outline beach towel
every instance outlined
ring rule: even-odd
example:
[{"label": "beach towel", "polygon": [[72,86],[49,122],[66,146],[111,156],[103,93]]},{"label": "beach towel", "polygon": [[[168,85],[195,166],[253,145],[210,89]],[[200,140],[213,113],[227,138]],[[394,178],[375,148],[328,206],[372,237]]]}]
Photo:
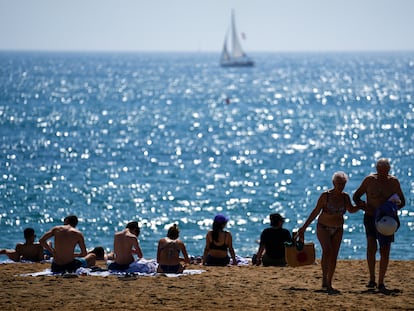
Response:
[{"label": "beach towel", "polygon": [[[158,265],[155,260],[151,260],[141,259],[130,264],[128,269],[121,271],[111,271],[106,269],[98,268],[100,267],[84,268],[82,267],[77,269],[74,273],[67,273],[63,274],[59,273],[53,273],[50,268],[44,270],[39,272],[23,274],[20,274],[20,276],[61,276],[67,278],[82,276],[101,276],[99,277],[117,276],[123,279],[130,279],[142,276],[154,276],[161,275],[169,277],[176,277],[188,275],[200,274],[206,271],[204,270],[192,270],[188,269],[179,274],[165,273],[156,273]],[[110,262],[108,260],[108,265]]]}]

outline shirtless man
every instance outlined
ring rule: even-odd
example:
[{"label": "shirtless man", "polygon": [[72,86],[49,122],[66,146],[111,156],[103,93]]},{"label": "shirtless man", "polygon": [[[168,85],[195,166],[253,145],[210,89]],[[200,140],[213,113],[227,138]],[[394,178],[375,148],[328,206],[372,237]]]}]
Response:
[{"label": "shirtless man", "polygon": [[114,238],[114,249],[115,261],[111,263],[108,267],[109,270],[113,270],[120,271],[128,269],[130,264],[134,262],[134,258],[133,254],[137,254],[138,258],[142,258],[143,256],[139,243],[137,238],[140,232],[139,226],[137,222],[133,221],[134,222],[129,222],[124,230],[119,232],[115,233]]},{"label": "shirtless man", "polygon": [[[378,284],[378,289],[383,292],[387,291],[384,285],[384,278],[388,267],[391,244],[394,240],[393,235],[384,242],[381,238],[381,236],[377,236],[377,232],[375,224],[375,216],[376,210],[386,202],[393,194],[397,194],[400,199],[398,210],[405,206],[405,199],[399,181],[396,177],[389,175],[390,167],[389,159],[378,159],[376,166],[377,172],[365,177],[361,184],[354,194],[353,199],[357,206],[364,210],[364,223],[367,240],[367,262],[370,276],[370,280],[366,287],[375,288],[377,285],[375,281],[375,269],[377,246],[377,237],[379,237],[380,251],[380,260]],[[365,194],[366,198],[366,202],[360,199]]]},{"label": "shirtless man", "polygon": [[34,229],[30,228],[25,228],[24,233],[25,243],[19,243],[15,245],[15,250],[0,250],[0,254],[4,254],[8,256],[10,260],[17,261],[24,260],[36,262],[40,261],[44,259],[43,252],[43,247],[39,243],[35,243],[34,241],[36,237]]},{"label": "shirtless man", "polygon": [[[64,225],[54,227],[44,234],[39,241],[44,248],[52,254],[53,259],[51,267],[52,272],[61,273],[69,272],[70,273],[74,272],[81,267],[89,267],[95,265],[96,259],[96,255],[92,253],[88,254],[86,248],[83,234],[79,230],[75,229],[78,223],[78,217],[71,215],[64,218]],[[54,236],[54,249],[47,241]],[[75,253],[75,247],[78,245],[80,249],[80,253]]]},{"label": "shirtless man", "polygon": [[178,226],[175,224],[169,228],[167,233],[167,237],[161,238],[158,243],[157,256],[158,267],[157,272],[164,273],[182,273],[185,267],[180,263],[181,259],[179,256],[181,251],[184,257],[184,262],[188,264],[189,260],[185,245],[182,241],[178,239],[179,235],[179,231]]}]

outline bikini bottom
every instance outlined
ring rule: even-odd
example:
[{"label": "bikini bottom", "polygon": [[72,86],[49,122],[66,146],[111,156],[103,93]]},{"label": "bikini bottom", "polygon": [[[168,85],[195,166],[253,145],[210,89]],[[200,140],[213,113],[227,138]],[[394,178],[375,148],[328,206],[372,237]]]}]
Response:
[{"label": "bikini bottom", "polygon": [[329,234],[331,237],[335,235],[338,232],[344,229],[343,228],[342,226],[327,226],[323,224],[319,223],[318,222],[317,226],[324,230],[329,232]]}]

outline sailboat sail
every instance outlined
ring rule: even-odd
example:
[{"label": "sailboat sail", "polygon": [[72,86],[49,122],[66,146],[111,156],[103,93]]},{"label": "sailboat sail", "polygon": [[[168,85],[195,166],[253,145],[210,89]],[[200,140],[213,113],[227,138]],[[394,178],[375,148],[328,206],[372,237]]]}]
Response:
[{"label": "sailboat sail", "polygon": [[[231,25],[230,38],[229,37],[229,32],[226,33],[221,56],[221,63],[220,61],[221,66],[228,67],[232,66],[235,67],[243,67],[254,66],[254,62],[245,54],[240,43],[236,27],[235,20],[234,11],[232,11],[231,21]],[[230,42],[231,50],[228,49],[228,45]]]}]

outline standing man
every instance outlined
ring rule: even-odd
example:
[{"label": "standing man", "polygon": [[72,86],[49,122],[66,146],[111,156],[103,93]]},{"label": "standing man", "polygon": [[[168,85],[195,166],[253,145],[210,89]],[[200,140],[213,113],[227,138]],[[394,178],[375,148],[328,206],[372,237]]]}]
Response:
[{"label": "standing man", "polygon": [[[353,199],[357,206],[364,210],[364,223],[367,240],[367,261],[370,277],[369,283],[367,285],[368,288],[375,288],[377,285],[380,292],[388,292],[384,284],[384,280],[389,261],[391,244],[394,240],[394,235],[390,236],[384,236],[378,233],[375,223],[377,210],[381,208],[394,194],[398,195],[400,201],[396,208],[401,209],[405,204],[405,199],[399,181],[396,177],[389,174],[390,168],[390,164],[388,159],[382,158],[377,161],[376,166],[376,172],[365,177],[361,184],[354,194]],[[375,281],[375,270],[377,246],[377,240],[378,238],[380,249],[380,260],[378,284]],[[360,199],[365,194],[366,198],[366,202]]]},{"label": "standing man", "polygon": [[[64,218],[64,225],[54,227],[44,234],[39,241],[42,246],[52,254],[53,259],[51,267],[52,272],[59,273],[66,273],[64,272],[72,273],[81,267],[89,267],[95,265],[96,259],[96,255],[92,253],[88,254],[86,248],[83,234],[79,230],[75,229],[78,223],[78,219],[75,215],[71,215]],[[54,248],[46,242],[54,236]],[[75,253],[75,247],[78,245],[80,249],[80,253]]]},{"label": "standing man", "polygon": [[285,242],[292,243],[292,238],[290,232],[286,229],[283,228],[284,219],[279,213],[275,213],[269,215],[270,221],[270,228],[267,228],[262,231],[260,239],[260,245],[256,257],[256,265],[260,265],[263,261],[263,266],[282,266],[286,265],[285,256]]},{"label": "standing man", "polygon": [[114,249],[115,261],[110,264],[107,269],[111,270],[122,271],[128,269],[130,264],[134,262],[134,258],[133,254],[136,254],[139,258],[143,257],[142,251],[139,245],[137,237],[138,237],[140,233],[140,229],[138,224],[135,220],[127,224],[126,228],[122,231],[115,233],[114,240]]}]

